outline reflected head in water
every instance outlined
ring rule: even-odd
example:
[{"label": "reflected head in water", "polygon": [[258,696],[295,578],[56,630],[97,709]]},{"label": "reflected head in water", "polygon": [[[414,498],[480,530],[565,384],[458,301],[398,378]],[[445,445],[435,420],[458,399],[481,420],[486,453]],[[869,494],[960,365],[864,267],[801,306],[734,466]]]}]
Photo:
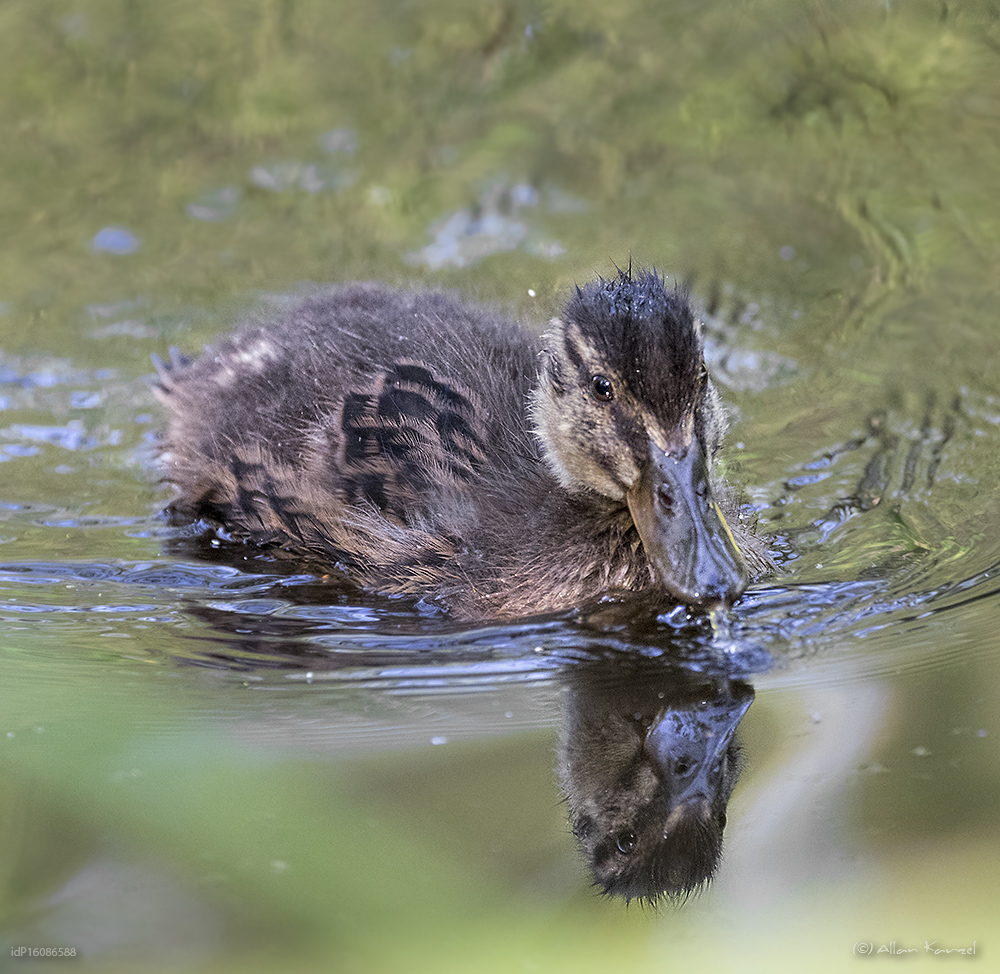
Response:
[{"label": "reflected head in water", "polygon": [[755,697],[752,688],[743,681],[685,671],[658,660],[639,660],[624,665],[621,659],[573,666],[566,671],[569,697],[560,748],[560,775],[573,831],[590,863],[595,882],[605,894],[654,902],[663,896],[681,899],[711,880],[720,858],[728,802],[740,771],[739,748],[734,731]]}]

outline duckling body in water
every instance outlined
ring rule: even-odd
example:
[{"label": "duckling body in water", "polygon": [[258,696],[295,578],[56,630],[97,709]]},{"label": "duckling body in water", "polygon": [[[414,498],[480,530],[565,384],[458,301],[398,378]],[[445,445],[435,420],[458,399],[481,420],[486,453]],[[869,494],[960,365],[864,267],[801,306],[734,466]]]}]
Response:
[{"label": "duckling body in water", "polygon": [[169,415],[161,459],[177,492],[169,510],[176,519],[207,520],[228,537],[286,548],[317,572],[337,571],[366,590],[426,598],[467,619],[513,617],[565,609],[616,590],[661,590],[666,604],[684,602],[710,609],[737,600],[749,578],[770,567],[764,542],[720,510],[712,469],[726,426],[723,408],[705,370],[699,326],[682,291],[668,288],[655,272],[625,273],[578,288],[541,340],[500,314],[441,293],[401,291],[374,284],[344,284],[317,292],[265,323],[250,322],[195,360],[160,364],[157,392]]}]

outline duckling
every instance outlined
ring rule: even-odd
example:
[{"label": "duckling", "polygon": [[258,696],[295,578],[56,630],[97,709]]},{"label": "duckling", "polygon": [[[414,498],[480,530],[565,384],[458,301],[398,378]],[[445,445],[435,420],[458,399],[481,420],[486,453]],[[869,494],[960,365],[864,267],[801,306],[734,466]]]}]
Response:
[{"label": "duckling", "polygon": [[726,429],[725,412],[705,367],[700,326],[684,293],[655,272],[630,270],[577,288],[541,340],[499,313],[444,293],[398,290],[370,282],[335,285],[293,304],[270,321],[251,320],[193,362],[176,354],[170,364],[159,362],[156,392],[169,414],[160,457],[177,492],[167,512],[176,520],[203,520],[223,537],[284,548],[317,574],[336,572],[367,591],[423,598],[466,620],[508,618],[564,610],[621,590],[660,592],[666,605],[682,602],[708,610],[734,603],[750,579],[769,568],[767,548],[730,507],[728,518],[719,505],[730,496],[716,484],[712,468]]}]

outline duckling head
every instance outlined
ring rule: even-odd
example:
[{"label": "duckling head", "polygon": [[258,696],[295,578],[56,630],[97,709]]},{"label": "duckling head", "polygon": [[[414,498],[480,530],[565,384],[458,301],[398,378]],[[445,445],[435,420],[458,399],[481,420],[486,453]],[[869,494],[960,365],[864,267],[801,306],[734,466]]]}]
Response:
[{"label": "duckling head", "polygon": [[727,428],[723,408],[705,367],[700,327],[682,290],[668,290],[657,272],[628,272],[577,289],[561,317],[554,318],[546,335],[538,385],[531,404],[534,424],[547,462],[559,482],[570,491],[592,491],[627,504],[647,556],[663,587],[680,601],[709,609],[737,600],[748,580],[747,566],[714,495],[710,467]]}]

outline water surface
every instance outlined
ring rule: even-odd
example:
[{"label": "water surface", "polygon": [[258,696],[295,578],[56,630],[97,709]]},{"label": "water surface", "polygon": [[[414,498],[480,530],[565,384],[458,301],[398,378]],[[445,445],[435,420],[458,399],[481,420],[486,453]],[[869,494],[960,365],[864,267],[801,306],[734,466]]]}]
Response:
[{"label": "water surface", "polygon": [[[0,9],[4,239],[0,244],[0,886],[4,945],[74,948],[78,970],[461,970],[663,968],[691,963],[750,969],[844,968],[858,952],[915,948],[926,962],[957,963],[964,955],[930,956],[923,944],[991,952],[998,845],[1000,550],[1000,330],[997,323],[1000,210],[993,165],[1000,139],[999,22],[985,5],[559,3],[342,5],[271,0],[166,4],[24,2]],[[148,384],[151,354],[199,350],[252,307],[280,302],[307,282],[364,279],[447,287],[503,305],[540,330],[569,287],[633,258],[688,283],[705,313],[710,365],[734,417],[725,464],[774,542],[781,566],[713,628],[676,612],[641,626],[610,608],[478,629],[456,625],[428,608],[359,595],[255,551],[230,549],[166,523],[153,453],[160,417]],[[644,721],[647,692],[713,684],[727,700],[756,694],[740,725],[744,768],[729,804],[723,858],[710,888],[683,904],[647,910],[597,896],[567,821],[559,759],[573,714],[589,714],[633,670]]]}]

